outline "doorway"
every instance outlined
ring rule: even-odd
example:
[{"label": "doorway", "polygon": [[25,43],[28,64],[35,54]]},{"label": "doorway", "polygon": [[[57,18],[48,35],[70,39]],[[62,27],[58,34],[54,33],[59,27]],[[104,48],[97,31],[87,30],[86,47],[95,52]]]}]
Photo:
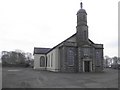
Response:
[{"label": "doorway", "polygon": [[90,72],[90,61],[84,61],[84,71],[86,72]]}]

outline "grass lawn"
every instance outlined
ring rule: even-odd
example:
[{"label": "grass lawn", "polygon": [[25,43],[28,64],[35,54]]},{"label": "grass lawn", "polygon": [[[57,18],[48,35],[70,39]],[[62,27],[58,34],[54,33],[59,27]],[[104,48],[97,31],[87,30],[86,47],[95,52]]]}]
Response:
[{"label": "grass lawn", "polygon": [[2,87],[5,88],[117,88],[118,86],[118,71],[114,69],[105,69],[103,73],[56,73],[47,71],[43,71],[35,70],[31,68],[27,68],[13,67],[5,67],[3,68],[2,69]]}]

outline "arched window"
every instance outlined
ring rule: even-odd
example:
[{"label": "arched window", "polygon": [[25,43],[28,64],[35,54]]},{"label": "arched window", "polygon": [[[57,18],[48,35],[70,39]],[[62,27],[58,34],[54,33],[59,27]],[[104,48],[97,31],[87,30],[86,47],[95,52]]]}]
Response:
[{"label": "arched window", "polygon": [[42,56],[40,58],[40,67],[45,67],[45,58],[46,57]]},{"label": "arched window", "polygon": [[86,33],[88,32],[84,31],[84,40],[87,40],[87,34]]},{"label": "arched window", "polygon": [[53,65],[53,52],[51,55],[51,68]]},{"label": "arched window", "polygon": [[100,66],[101,62],[100,63],[101,59],[101,54],[99,50],[96,50],[96,65],[99,66]]},{"label": "arched window", "polygon": [[68,64],[69,66],[73,66],[74,65],[75,55],[75,51],[74,53],[75,49],[71,47],[72,48],[68,48],[67,51],[67,58]]}]

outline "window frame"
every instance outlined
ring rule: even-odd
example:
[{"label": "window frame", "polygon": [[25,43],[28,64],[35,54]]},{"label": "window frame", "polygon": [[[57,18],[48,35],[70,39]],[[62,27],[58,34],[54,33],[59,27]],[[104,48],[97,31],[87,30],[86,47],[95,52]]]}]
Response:
[{"label": "window frame", "polygon": [[72,47],[68,47],[67,52],[67,62],[68,66],[74,66],[75,64],[74,65],[75,61],[75,55],[74,48]]},{"label": "window frame", "polygon": [[40,56],[40,65],[38,66],[43,67],[47,66],[46,65],[46,63],[45,56]]}]

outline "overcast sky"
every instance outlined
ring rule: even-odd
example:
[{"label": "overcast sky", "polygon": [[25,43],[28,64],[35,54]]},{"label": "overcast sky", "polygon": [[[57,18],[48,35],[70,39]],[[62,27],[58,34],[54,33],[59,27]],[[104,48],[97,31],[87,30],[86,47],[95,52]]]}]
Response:
[{"label": "overcast sky", "polygon": [[77,18],[76,14],[77,12],[80,8],[80,2],[82,1],[83,3],[83,8],[86,10],[87,14],[89,30],[89,37],[94,43],[103,44],[104,44],[104,55],[107,55],[111,57],[116,56],[118,56],[118,2],[119,0],[0,0],[0,51],[6,50],[7,51],[18,49],[22,50],[26,52],[30,52],[33,53],[34,47],[44,47],[51,48],[61,42],[75,33],[76,33],[76,26]]}]

